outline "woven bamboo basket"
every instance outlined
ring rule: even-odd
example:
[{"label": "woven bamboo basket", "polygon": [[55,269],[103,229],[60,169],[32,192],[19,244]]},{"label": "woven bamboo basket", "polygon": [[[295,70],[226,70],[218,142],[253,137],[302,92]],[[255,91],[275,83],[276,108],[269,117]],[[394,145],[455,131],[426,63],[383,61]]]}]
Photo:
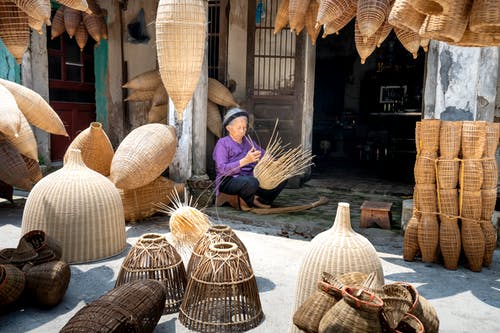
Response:
[{"label": "woven bamboo basket", "polygon": [[467,27],[469,11],[470,10],[471,0],[456,0],[449,8],[447,12],[439,15],[431,15],[427,16],[419,32],[422,37],[434,39],[446,42],[456,42],[460,41]]},{"label": "woven bamboo basket", "polygon": [[449,216],[458,216],[459,210],[458,193],[458,189],[439,189],[438,199],[439,203],[439,213]]},{"label": "woven bamboo basket", "polygon": [[471,31],[478,33],[500,33],[500,9],[495,1],[475,0],[473,2],[470,14],[470,27]]},{"label": "woven bamboo basket", "polygon": [[124,259],[114,287],[116,287],[135,280],[148,279],[158,280],[164,284],[166,292],[166,299],[163,314],[178,312],[182,300],[187,282],[186,273],[182,259],[177,251],[167,240],[164,236],[154,233],[148,233],[140,237]]},{"label": "woven bamboo basket", "polygon": [[419,215],[415,214],[415,212],[409,221],[404,234],[404,248],[403,257],[405,261],[414,261],[417,255],[420,251],[418,240],[418,229]]},{"label": "woven bamboo basket", "polygon": [[435,184],[418,184],[415,186],[416,196],[416,206],[419,211],[427,213],[432,213],[437,212],[437,192]]},{"label": "woven bamboo basket", "polygon": [[178,120],[182,119],[182,113],[191,99],[198,83],[200,77],[203,60],[207,25],[207,2],[202,0],[160,0],[157,11],[156,28],[156,40],[159,68],[162,80],[176,109]]},{"label": "woven bamboo basket", "polygon": [[391,0],[369,0],[365,1],[358,1],[357,10],[357,19],[360,31],[363,36],[367,37],[371,37],[382,25],[385,21],[390,12],[392,3],[391,4]]},{"label": "woven bamboo basket", "polygon": [[468,268],[472,271],[477,272],[481,271],[484,256],[485,252],[485,240],[484,235],[479,222],[466,219],[462,219],[461,230],[461,237],[463,250],[468,263]]},{"label": "woven bamboo basket", "polygon": [[104,15],[103,11],[99,5],[94,1],[96,0],[86,0],[91,13],[97,16],[102,16]]},{"label": "woven bamboo basket", "polygon": [[481,190],[471,191],[461,190],[459,201],[460,216],[466,219],[479,220],[481,216],[482,210],[482,197]]},{"label": "woven bamboo basket", "polygon": [[414,170],[415,184],[436,184],[436,165],[437,153],[423,153],[418,155],[417,154]]},{"label": "woven bamboo basket", "polygon": [[68,264],[62,261],[52,261],[38,265],[37,265],[25,270],[26,276],[26,289],[27,291],[39,305],[46,307],[52,307],[60,303],[65,294],[70,281],[71,272]]},{"label": "woven bamboo basket", "polygon": [[422,142],[421,139],[421,121],[417,121],[415,127],[415,143],[417,155],[419,155],[421,151],[421,146]]},{"label": "woven bamboo basket", "polygon": [[255,277],[251,267],[241,251],[236,244],[228,242],[212,243],[204,258],[194,270],[188,283],[184,299],[180,308],[179,320],[183,325],[192,330],[207,332],[225,332],[246,331],[259,325],[263,318],[263,314]]},{"label": "woven bamboo basket", "polygon": [[440,127],[439,142],[439,146],[440,156],[445,159],[452,159],[458,157],[460,152],[461,146],[462,122],[458,121],[442,121]]},{"label": "woven bamboo basket", "polygon": [[435,309],[429,302],[425,297],[421,296],[416,288],[411,284],[404,282],[396,282],[406,287],[410,292],[412,296],[413,304],[409,311],[409,313],[417,317],[422,323],[425,329],[425,332],[434,333],[439,332],[439,319],[437,313]]},{"label": "woven bamboo basket", "polygon": [[166,296],[164,285],[158,281],[150,279],[145,280],[137,280],[117,287],[81,309],[71,318],[61,330],[62,333],[79,332],[140,332],[149,333],[153,332],[158,322],[162,315]]},{"label": "woven bamboo basket", "polygon": [[2,120],[0,123],[0,134],[4,133],[3,134],[8,137],[14,137],[19,134],[20,129],[21,125],[21,117],[22,115],[14,98],[12,94],[2,85],[0,85],[0,115]]},{"label": "woven bamboo basket", "polygon": [[168,107],[168,99],[169,101],[168,93],[165,88],[163,84],[164,83],[160,83],[156,89],[155,88],[154,94],[152,100],[152,105],[155,106],[163,105],[167,105],[167,109]]},{"label": "woven bamboo basket", "polygon": [[317,20],[319,24],[326,24],[326,23],[334,20],[340,16],[345,12],[351,10],[353,3],[356,7],[358,0],[324,0],[319,3],[319,7],[318,11]]},{"label": "woven bamboo basket", "polygon": [[316,25],[316,19],[318,11],[319,6],[318,2],[314,1],[310,1],[308,9],[306,13],[305,22],[305,24],[306,30],[311,40],[312,45],[316,45],[316,41],[321,29],[321,25]]},{"label": "woven bamboo basket", "polygon": [[71,7],[66,7],[64,11],[64,24],[66,31],[70,37],[71,38],[74,36],[78,27],[82,21],[82,12],[76,9],[70,8]]},{"label": "woven bamboo basket", "polygon": [[132,189],[144,186],[160,176],[163,171],[168,167],[174,156],[177,146],[177,140],[174,127],[162,124],[155,123],[141,126],[131,131],[123,140],[118,147],[114,155],[111,165],[109,177],[116,187],[122,189]]},{"label": "woven bamboo basket", "polygon": [[127,96],[124,100],[124,101],[135,102],[139,102],[152,101],[153,97],[154,97],[155,91],[153,90],[135,90]]},{"label": "woven bamboo basket", "polygon": [[437,260],[439,240],[439,227],[438,220],[436,214],[432,213],[422,213],[421,218],[418,224],[418,240],[423,262],[436,262]]},{"label": "woven bamboo basket", "polygon": [[396,329],[396,332],[409,333],[424,333],[425,329],[423,323],[415,316],[407,312],[399,323]]},{"label": "woven bamboo basket", "polygon": [[46,1],[34,0],[12,0],[15,4],[27,14],[31,17],[35,18],[37,20],[47,24],[47,25],[51,25],[50,19],[51,15],[51,9],[50,2]]},{"label": "woven bamboo basket", "polygon": [[207,102],[207,126],[210,132],[214,134],[216,137],[220,138],[222,135],[222,117],[218,106],[214,103],[209,100]]},{"label": "woven bamboo basket", "polygon": [[453,218],[447,217],[440,215],[439,240],[439,244],[444,263],[444,268],[451,270],[456,270],[458,267],[458,262],[460,257],[461,247],[461,239],[460,230],[458,224],[458,218]]},{"label": "woven bamboo basket", "polygon": [[155,123],[166,124],[165,119],[168,119],[168,109],[169,111],[168,104],[167,104],[164,105],[152,106],[148,112],[148,123]]},{"label": "woven bamboo basket", "polygon": [[25,117],[21,113],[21,125],[17,136],[7,138],[21,154],[34,160],[38,162],[38,148],[36,140],[33,132],[28,122]]},{"label": "woven bamboo basket", "polygon": [[336,34],[350,22],[356,15],[357,7],[357,1],[351,1],[349,7],[338,17],[334,19],[323,24],[323,33],[322,38],[324,38],[328,35],[332,34]]},{"label": "woven bamboo basket", "polygon": [[[334,288],[330,285],[322,281],[318,282],[317,290],[312,294],[306,300],[296,311],[293,316],[293,323],[301,330],[310,333],[318,332],[320,320],[329,309],[335,305],[338,301],[334,296],[330,294],[330,290]],[[338,288],[337,291],[341,296],[342,291]]]},{"label": "woven bamboo basket", "polygon": [[480,222],[481,229],[483,233],[485,242],[485,250],[482,263],[483,267],[488,267],[491,265],[494,252],[496,248],[497,236],[497,232],[490,220],[484,220]]},{"label": "woven bamboo basket", "polygon": [[298,32],[300,27],[304,27],[306,14],[309,6],[310,1],[296,0],[289,0],[289,6],[288,10],[289,14],[289,20],[290,30]]},{"label": "woven bamboo basket", "polygon": [[377,34],[379,37],[377,44],[377,47],[380,47],[383,42],[385,41],[392,31],[393,30],[393,26],[386,20],[380,28]]},{"label": "woven bamboo basket", "polygon": [[135,76],[127,82],[122,86],[124,88],[140,90],[155,90],[158,86],[162,84],[161,78],[160,74],[158,70],[151,70],[146,72],[145,72]]},{"label": "woven bamboo basket", "polygon": [[2,264],[0,267],[0,305],[6,305],[15,302],[22,294],[25,287],[25,276],[23,272],[14,265],[6,264]]},{"label": "woven bamboo basket", "polygon": [[375,34],[368,38],[363,36],[360,31],[357,18],[356,17],[355,30],[355,43],[356,49],[361,59],[361,64],[365,64],[366,60],[373,52],[376,49],[379,38]]},{"label": "woven bamboo basket", "polygon": [[420,44],[424,51],[424,52],[428,52],[429,42],[430,44],[430,39],[426,38],[421,38],[421,40]]},{"label": "woven bamboo basket", "polygon": [[496,203],[497,197],[497,191],[496,187],[491,189],[482,189],[481,192],[481,215],[480,219],[486,221],[491,221],[491,219],[495,210]]},{"label": "woven bamboo basket", "polygon": [[486,126],[485,131],[486,135],[485,144],[485,148],[483,154],[483,158],[491,158],[495,157],[498,145],[500,138],[500,123],[487,122],[485,126]]},{"label": "woven bamboo basket", "polygon": [[484,153],[486,142],[486,121],[463,121],[462,134],[462,141],[461,145],[462,151],[462,155],[464,159],[480,159]]},{"label": "woven bamboo basket", "polygon": [[44,21],[38,20],[30,16],[28,16],[28,26],[39,34],[42,35],[43,33],[43,27]]},{"label": "woven bamboo basket", "polygon": [[395,0],[389,15],[388,19],[389,23],[395,27],[412,31],[418,33],[423,22],[426,16],[413,8],[412,3],[413,1],[409,0]]},{"label": "woven bamboo basket", "polygon": [[52,261],[59,260],[62,258],[62,249],[60,243],[56,240],[50,236],[46,234],[43,230],[33,230],[24,234],[21,238],[18,245],[18,249],[22,247],[27,248],[31,248],[37,253],[37,257],[36,257],[28,261],[34,265],[37,265]]},{"label": "woven bamboo basket", "polygon": [[407,290],[403,287],[400,287],[408,293],[408,297],[406,298],[399,296],[382,296],[381,298],[383,302],[382,312],[382,316],[384,323],[392,329],[396,329],[396,328],[400,322],[412,305],[411,296]]},{"label": "woven bamboo basket", "polygon": [[96,43],[100,43],[101,37],[101,20],[103,20],[103,18],[95,15],[84,13],[82,13],[82,21],[88,33]]},{"label": "woven bamboo basket", "polygon": [[75,33],[75,38],[78,45],[82,52],[88,40],[88,33],[83,22],[80,22],[80,23]]},{"label": "woven bamboo basket", "polygon": [[334,276],[324,271],[321,275],[321,280],[329,284],[329,292],[339,301],[342,297],[342,292],[344,287],[347,286],[361,288],[364,281],[368,278],[368,274],[361,272],[353,271]]},{"label": "woven bamboo basket", "polygon": [[495,39],[493,34],[481,33],[476,33],[471,31],[469,25],[462,36],[462,38],[458,41],[453,43],[449,42],[450,45],[469,47],[479,47],[498,46],[499,44]]},{"label": "woven bamboo basket", "polygon": [[459,182],[461,189],[468,191],[476,191],[481,189],[483,182],[483,164],[481,160],[471,160],[465,159],[461,161],[459,175],[460,173]]},{"label": "woven bamboo basket", "polygon": [[374,294],[362,289],[347,287],[344,290],[342,299],[326,312],[319,324],[319,332],[366,332],[381,333],[382,329],[379,317],[383,304],[382,299]]},{"label": "woven bamboo basket", "polygon": [[416,10],[426,15],[437,15],[447,13],[449,8],[452,4],[452,0],[413,0],[412,5]]},{"label": "woven bamboo basket", "polygon": [[280,0],[278,4],[278,8],[276,14],[274,22],[274,34],[275,34],[279,33],[282,29],[286,27],[289,21],[288,6],[289,8],[289,0]]},{"label": "woven bamboo basket", "polygon": [[9,201],[13,204],[13,187],[10,185],[0,180],[0,197]]},{"label": "woven bamboo basket", "polygon": [[420,36],[415,32],[398,28],[395,27],[394,30],[396,34],[397,37],[405,49],[412,54],[414,60],[415,59],[416,59],[418,55],[418,51],[420,47]]},{"label": "woven bamboo basket", "polygon": [[170,204],[173,192],[177,191],[181,196],[184,192],[184,184],[176,183],[169,179],[161,176],[148,184],[132,190],[119,190],[121,196],[124,209],[125,221],[133,222],[146,218],[155,214],[158,210],[156,203]]},{"label": "woven bamboo basket", "polygon": [[97,122],[92,122],[89,127],[81,132],[73,139],[66,152],[64,157],[64,161],[66,164],[70,149],[80,149],[83,161],[87,167],[105,176],[109,176],[111,164],[114,154],[113,147],[107,135],[103,129],[101,123]]},{"label": "woven bamboo basket", "polygon": [[242,253],[244,259],[248,260],[248,264],[251,268],[251,264],[247,249],[243,243],[240,239],[234,232],[231,227],[224,225],[213,225],[208,228],[206,233],[200,238],[193,248],[191,256],[188,265],[187,271],[189,277],[194,270],[199,264],[209,249],[210,245],[215,243],[224,242],[230,242],[236,244],[238,248]]},{"label": "woven bamboo basket", "polygon": [[229,89],[225,87],[222,83],[217,80],[212,78],[208,78],[208,99],[214,103],[228,108],[233,107],[237,107],[238,105]]},{"label": "woven bamboo basket", "polygon": [[440,158],[437,162],[436,167],[437,165],[436,172],[437,170],[436,180],[438,189],[455,189],[457,186],[459,178],[460,162],[458,159],[446,159]]},{"label": "woven bamboo basket", "polygon": [[58,2],[67,7],[73,9],[83,12],[86,12],[90,14],[91,12],[89,9],[88,4],[86,0],[58,0]]},{"label": "woven bamboo basket", "polygon": [[120,196],[117,189],[107,178],[85,166],[79,150],[72,149],[63,168],[46,176],[34,186],[26,202],[22,222],[22,232],[25,233],[31,230],[43,230],[60,243],[63,250],[62,260],[69,263],[86,262],[106,258],[120,253],[125,248],[125,228],[123,208]]},{"label": "woven bamboo basket", "polygon": [[0,133],[0,180],[14,187],[30,190],[32,186],[29,176],[29,172],[25,163],[22,157],[16,148]]},{"label": "woven bamboo basket", "polygon": [[8,1],[2,1],[0,4],[0,37],[8,51],[13,55],[17,63],[21,64],[23,55],[29,46],[30,40],[30,29],[28,23],[28,15],[16,5]]},{"label": "woven bamboo basket", "polygon": [[421,152],[433,153],[437,152],[439,148],[440,138],[440,131],[441,121],[438,119],[425,119],[421,121],[420,130],[420,135],[419,140],[421,140],[420,144]]},{"label": "woven bamboo basket", "polygon": [[60,6],[56,11],[52,19],[51,32],[51,39],[53,39],[60,36],[61,35],[65,32],[64,19],[64,12],[65,6]]},{"label": "woven bamboo basket", "polygon": [[2,79],[0,79],[0,85],[4,86],[12,94],[19,109],[25,116],[29,123],[47,132],[59,135],[68,136],[65,127],[57,113],[52,108],[38,93],[17,83]]},{"label": "woven bamboo basket", "polygon": [[373,245],[363,236],[355,232],[351,227],[349,203],[339,203],[338,206],[334,224],[330,229],[319,234],[312,240],[308,249],[301,261],[295,292],[294,306],[293,312],[315,291],[316,283],[320,278],[321,272],[327,272],[335,276],[352,271],[368,273],[377,272],[377,282],[381,287],[384,283],[384,278],[382,266],[379,258]]}]

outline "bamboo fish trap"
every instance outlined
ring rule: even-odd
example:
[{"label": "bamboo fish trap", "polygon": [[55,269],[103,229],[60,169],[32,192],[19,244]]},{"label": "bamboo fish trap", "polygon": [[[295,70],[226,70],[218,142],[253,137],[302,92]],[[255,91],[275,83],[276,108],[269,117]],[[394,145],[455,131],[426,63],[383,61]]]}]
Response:
[{"label": "bamboo fish trap", "polygon": [[284,181],[294,176],[300,175],[305,169],[313,165],[312,160],[313,156],[310,150],[306,150],[299,146],[292,149],[286,149],[287,145],[282,146],[282,140],[278,135],[276,129],[278,121],[276,121],[275,127],[265,152],[261,159],[254,168],[254,176],[258,179],[260,188],[269,190],[275,188]]},{"label": "bamboo fish trap", "polygon": [[29,46],[30,40],[30,29],[28,23],[28,15],[16,5],[10,1],[2,0],[0,3],[0,37],[5,46],[14,57],[17,63],[21,64],[23,55]]}]

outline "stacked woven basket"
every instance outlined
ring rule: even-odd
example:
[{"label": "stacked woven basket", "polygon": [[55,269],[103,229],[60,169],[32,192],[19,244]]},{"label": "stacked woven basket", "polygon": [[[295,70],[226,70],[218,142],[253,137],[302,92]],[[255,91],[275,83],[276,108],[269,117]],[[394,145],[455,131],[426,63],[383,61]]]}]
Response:
[{"label": "stacked woven basket", "polygon": [[446,269],[457,269],[462,249],[467,260],[469,269],[480,272],[482,266],[489,267],[496,244],[496,235],[491,220],[495,207],[497,194],[498,168],[495,156],[500,134],[499,123],[476,121],[451,122],[429,119],[417,123],[416,132],[417,155],[415,166],[415,175],[414,214],[406,229],[404,243],[404,260],[412,261],[420,253],[423,262],[438,262],[441,253]]}]

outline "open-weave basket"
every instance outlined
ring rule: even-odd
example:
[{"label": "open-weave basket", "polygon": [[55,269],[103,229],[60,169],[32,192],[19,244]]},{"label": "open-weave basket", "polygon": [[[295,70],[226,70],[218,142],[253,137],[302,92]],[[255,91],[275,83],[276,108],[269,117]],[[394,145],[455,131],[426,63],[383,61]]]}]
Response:
[{"label": "open-weave basket", "polygon": [[425,19],[425,15],[415,10],[411,3],[411,0],[395,0],[389,15],[388,20],[391,25],[398,28],[410,30],[414,32],[418,33],[420,28],[422,24]]},{"label": "open-weave basket", "polygon": [[416,198],[415,200],[417,209],[422,212],[428,213],[432,213],[437,212],[437,192],[435,184],[417,184],[415,187],[416,194]]},{"label": "open-weave basket", "polygon": [[415,164],[414,169],[414,176],[416,184],[432,184],[436,183],[436,166],[435,162],[437,158],[437,154],[435,152],[429,153],[423,153],[417,155]]},{"label": "open-weave basket", "polygon": [[460,40],[456,42],[448,42],[448,44],[457,46],[472,47],[481,47],[498,46],[499,42],[494,38],[495,34],[480,33],[476,33],[471,31],[469,25],[462,36]]},{"label": "open-weave basket", "polygon": [[382,313],[382,317],[385,322],[391,329],[395,329],[412,305],[411,296],[407,290],[402,287],[400,287],[408,293],[408,297],[394,296],[389,296],[385,295],[381,297],[383,304]]},{"label": "open-weave basket", "polygon": [[462,141],[461,145],[462,149],[462,155],[464,159],[480,159],[483,155],[486,143],[486,121],[462,121]]},{"label": "open-weave basket", "polygon": [[64,12],[65,6],[60,6],[56,11],[52,19],[51,32],[51,39],[53,39],[61,35],[65,32],[64,19]]},{"label": "open-weave basket", "polygon": [[459,180],[460,188],[467,191],[476,191],[482,188],[483,180],[483,164],[481,160],[471,160],[465,159],[461,161],[459,174],[460,175]]},{"label": "open-weave basket", "polygon": [[38,161],[38,152],[37,143],[34,134],[30,125],[22,113],[21,115],[21,125],[17,137],[9,137],[8,139],[16,148],[21,154],[34,160]]},{"label": "open-weave basket", "polygon": [[484,221],[491,221],[491,219],[495,210],[496,203],[497,199],[497,191],[496,187],[491,189],[482,189],[481,192],[481,215],[480,219]]},{"label": "open-weave basket", "polygon": [[392,0],[367,0],[363,1],[358,1],[357,12],[357,19],[360,31],[363,36],[368,37],[372,36],[382,25],[385,21],[391,9]]},{"label": "open-weave basket", "polygon": [[440,128],[439,141],[439,145],[440,157],[446,159],[452,159],[458,157],[461,147],[462,122],[458,121],[442,121]]},{"label": "open-weave basket", "polygon": [[415,59],[416,59],[418,55],[418,51],[420,47],[420,36],[415,32],[410,30],[397,28],[395,26],[394,30],[396,34],[397,37],[405,49],[412,54],[414,60]]},{"label": "open-weave basket", "polygon": [[435,309],[429,302],[425,297],[421,296],[416,288],[412,284],[404,282],[396,282],[406,287],[410,292],[412,296],[413,303],[411,309],[410,307],[409,313],[414,315],[421,321],[425,328],[425,332],[434,333],[439,332],[439,319],[437,313]]},{"label": "open-weave basket", "polygon": [[341,15],[334,19],[326,22],[323,25],[323,39],[328,35],[337,33],[343,28],[356,16],[357,6],[357,1],[351,1],[349,7],[345,8]]},{"label": "open-weave basket", "polygon": [[319,24],[326,24],[326,23],[334,20],[340,16],[345,12],[351,10],[353,3],[357,6],[357,0],[324,0],[319,3],[319,7],[318,11],[317,20]]},{"label": "open-weave basket", "polygon": [[500,33],[500,9],[496,1],[486,0],[474,0],[472,6],[470,14],[470,27],[471,31],[478,33]]},{"label": "open-weave basket", "polygon": [[214,134],[216,137],[220,138],[222,135],[222,117],[218,105],[213,102],[209,100],[207,102],[207,126],[210,132]]},{"label": "open-weave basket", "polygon": [[80,23],[75,33],[75,39],[81,51],[83,51],[88,40],[88,33],[83,22],[80,22]]},{"label": "open-weave basket", "polygon": [[22,222],[22,234],[32,230],[43,230],[61,244],[62,249],[62,260],[70,263],[91,261],[106,258],[117,254],[123,250],[126,244],[125,237],[125,226],[122,202],[117,189],[107,178],[85,166],[79,150],[72,149],[66,164],[60,169],[46,176],[35,185],[29,195],[25,205]]},{"label": "open-weave basket", "polygon": [[440,138],[440,131],[441,121],[438,119],[425,119],[420,121],[420,132],[419,141],[420,139],[419,145],[422,151],[420,152],[433,153],[437,152],[439,148]]},{"label": "open-weave basket", "polygon": [[236,244],[228,242],[219,242],[211,245],[204,258],[192,273],[188,283],[184,299],[180,308],[179,320],[183,325],[192,330],[207,332],[237,332],[245,331],[258,326],[263,318],[263,314],[255,277],[251,267],[241,251]]},{"label": "open-weave basket", "polygon": [[481,190],[469,191],[465,190],[461,190],[460,193],[459,204],[460,216],[466,219],[479,220],[481,216],[482,210],[482,199]]},{"label": "open-weave basket", "polygon": [[242,253],[243,257],[248,261],[248,264],[251,268],[251,264],[247,249],[241,240],[234,232],[231,227],[224,225],[213,225],[208,228],[206,233],[199,240],[194,246],[192,252],[188,265],[187,271],[189,277],[193,271],[199,264],[209,249],[210,245],[215,243],[224,242],[230,242],[236,244],[238,248]]},{"label": "open-weave basket", "polygon": [[439,240],[439,226],[437,216],[435,213],[422,213],[418,225],[418,240],[423,262],[436,262],[437,260]]},{"label": "open-weave basket", "polygon": [[21,64],[23,55],[29,46],[30,40],[30,29],[28,23],[28,15],[16,5],[8,1],[0,1],[0,37],[8,51],[13,55],[17,63]]},{"label": "open-weave basket", "polygon": [[460,41],[467,27],[471,0],[456,0],[445,14],[433,15],[427,16],[419,32],[422,37],[440,40],[447,42],[456,42]]},{"label": "open-weave basket", "polygon": [[439,238],[439,245],[443,258],[444,264],[443,264],[446,269],[455,270],[458,268],[458,262],[460,257],[461,247],[461,236],[457,218],[452,218],[441,215],[440,217]]},{"label": "open-weave basket", "polygon": [[275,34],[279,33],[282,29],[286,27],[289,21],[288,9],[289,5],[289,0],[280,0],[278,4],[278,6],[276,14],[274,21],[274,34]]},{"label": "open-weave basket", "polygon": [[457,216],[459,212],[458,193],[458,189],[439,189],[438,199],[439,209],[439,213],[450,216]]},{"label": "open-weave basket", "polygon": [[487,122],[485,126],[486,126],[485,131],[486,133],[485,146],[483,154],[483,158],[491,158],[495,157],[500,137],[500,123]]},{"label": "open-weave basket", "polygon": [[84,13],[82,13],[82,21],[89,35],[94,39],[96,43],[100,43],[101,37],[101,27],[100,22],[103,18],[95,15]]},{"label": "open-weave basket", "polygon": [[51,24],[50,20],[51,12],[51,7],[50,2],[41,0],[12,0],[16,5],[31,17],[32,17],[49,25]]},{"label": "open-weave basket", "polygon": [[177,148],[177,140],[174,127],[169,125],[154,123],[141,126],[131,131],[123,140],[118,147],[113,157],[110,170],[110,179],[118,189],[134,189],[145,185],[151,182],[160,176],[163,171],[168,167],[173,158]]},{"label": "open-weave basket", "polygon": [[169,243],[165,237],[159,234],[149,233],[141,236],[129,252],[123,262],[116,281],[115,288],[129,282],[136,280],[153,279],[159,281],[165,286],[166,296],[165,307],[163,311],[164,314],[177,312],[182,301],[187,282],[186,277],[186,273],[182,259],[176,249]]},{"label": "open-weave basket", "polygon": [[480,222],[481,229],[483,233],[485,242],[485,248],[482,265],[485,267],[489,267],[492,262],[494,252],[496,248],[497,237],[497,233],[495,228],[492,223],[488,220],[484,220]]},{"label": "open-weave basket", "polygon": [[426,15],[437,15],[447,13],[449,8],[453,4],[453,0],[413,0],[412,5],[415,9],[422,13]]},{"label": "open-weave basket", "polygon": [[376,48],[379,39],[376,33],[370,37],[366,37],[362,35],[359,29],[358,21],[356,17],[355,24],[355,46],[361,60],[361,64],[365,64],[366,60],[373,52]]},{"label": "open-weave basket", "polygon": [[29,178],[29,173],[26,165],[22,157],[16,148],[0,133],[0,180],[14,187],[30,190],[32,186],[31,182]]},{"label": "open-weave basket", "polygon": [[64,24],[66,31],[70,37],[71,39],[75,34],[77,29],[82,21],[82,12],[76,9],[70,8],[71,7],[66,7],[64,11]]},{"label": "open-weave basket", "polygon": [[26,274],[26,290],[33,298],[37,303],[45,307],[52,307],[60,303],[65,294],[70,281],[71,271],[68,264],[62,261],[51,261],[49,262],[34,266],[24,270]]},{"label": "open-weave basket", "polygon": [[446,159],[440,158],[437,162],[436,172],[437,172],[436,178],[438,189],[455,189],[458,183],[460,166],[460,161],[457,159]]},{"label": "open-weave basket", "polygon": [[107,293],[78,311],[66,324],[61,330],[62,333],[77,332],[141,332],[148,333],[153,332],[159,320],[162,315],[166,297],[164,285],[158,281],[150,279],[145,280],[136,280],[117,287]]},{"label": "open-weave basket", "polygon": [[203,60],[207,27],[207,2],[202,0],[160,0],[158,5],[156,23],[156,44],[160,74],[163,82],[176,109],[178,119],[182,119],[182,113],[191,99],[198,83],[200,77]]},{"label": "open-weave basket", "polygon": [[321,25],[317,24],[316,23],[316,19],[319,6],[318,2],[314,1],[310,1],[309,6],[307,12],[306,11],[305,24],[306,30],[311,40],[312,45],[316,45],[316,41],[321,29]]},{"label": "open-weave basket", "polygon": [[10,264],[0,264],[0,305],[6,305],[12,303],[18,299],[21,295],[25,287],[25,276],[23,272],[15,266]]},{"label": "open-weave basket", "polygon": [[80,149],[83,161],[87,167],[105,176],[109,176],[111,164],[114,154],[114,149],[108,137],[102,127],[102,124],[98,122],[92,122],[89,127],[78,134],[71,143],[68,148],[64,157],[64,161],[66,162],[68,153],[72,148],[76,149]]},{"label": "open-weave basket", "polygon": [[484,235],[479,222],[466,219],[462,219],[461,230],[461,238],[463,250],[468,263],[468,268],[472,271],[477,272],[481,271],[485,250],[485,240]]},{"label": "open-weave basket", "polygon": [[305,23],[305,18],[309,4],[309,1],[297,0],[289,0],[289,20],[290,30],[298,32],[304,27]]},{"label": "open-weave basket", "polygon": [[232,94],[229,89],[217,80],[212,78],[208,78],[208,99],[214,103],[229,108],[238,106]]},{"label": "open-weave basket", "polygon": [[420,250],[418,242],[418,232],[419,214],[414,213],[410,219],[406,228],[404,236],[404,248],[403,257],[405,261],[413,261]]},{"label": "open-weave basket", "polygon": [[14,97],[7,88],[0,84],[0,114],[2,121],[0,124],[0,136],[3,132],[3,134],[8,137],[13,137],[18,134],[20,129],[21,123],[21,113]]}]

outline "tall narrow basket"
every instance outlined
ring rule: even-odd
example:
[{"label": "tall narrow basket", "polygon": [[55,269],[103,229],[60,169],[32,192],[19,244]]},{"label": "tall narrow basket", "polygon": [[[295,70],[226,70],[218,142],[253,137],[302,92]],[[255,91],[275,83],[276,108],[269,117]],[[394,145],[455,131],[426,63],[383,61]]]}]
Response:
[{"label": "tall narrow basket", "polygon": [[165,286],[166,298],[163,314],[178,312],[183,297],[186,285],[186,273],[182,259],[174,247],[169,243],[165,237],[159,234],[151,233],[142,235],[127,255],[123,262],[114,287],[117,287],[135,280],[152,279],[160,281]]},{"label": "tall narrow basket", "polygon": [[462,154],[464,159],[480,159],[483,155],[486,143],[486,121],[463,121],[462,132]]}]

